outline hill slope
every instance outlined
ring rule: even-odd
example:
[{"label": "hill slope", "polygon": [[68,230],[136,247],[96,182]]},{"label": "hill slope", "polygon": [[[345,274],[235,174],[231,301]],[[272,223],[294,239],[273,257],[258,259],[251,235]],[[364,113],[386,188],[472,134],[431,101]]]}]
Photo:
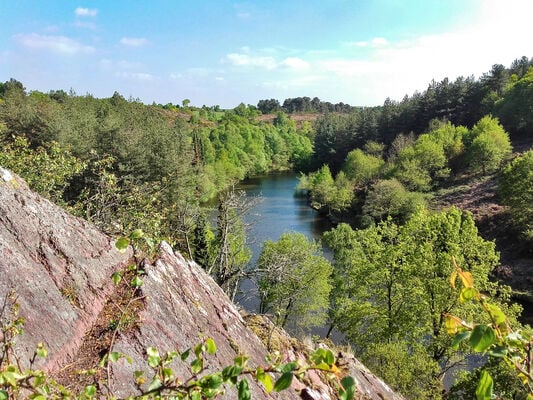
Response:
[{"label": "hill slope", "polygon": [[[284,362],[304,359],[311,350],[258,316],[248,316],[247,321],[253,321],[254,330],[249,328],[246,321],[224,293],[200,267],[177,254],[165,243],[161,243],[159,257],[155,262],[143,261],[143,284],[124,305],[124,297],[128,289],[120,285],[114,286],[110,277],[114,271],[123,270],[131,263],[132,251],[121,253],[115,249],[113,241],[86,222],[69,214],[31,191],[20,178],[0,168],[0,268],[2,275],[0,282],[0,298],[3,302],[12,290],[16,293],[21,315],[26,319],[23,334],[16,338],[16,352],[23,368],[29,368],[35,347],[43,341],[50,354],[43,360],[36,360],[32,367],[44,369],[61,383],[75,389],[93,382],[103,394],[111,392],[120,397],[138,393],[132,374],[136,370],[145,370],[149,379],[149,369],[145,362],[147,347],[156,347],[161,352],[172,350],[184,351],[208,337],[213,338],[217,346],[216,354],[206,357],[206,372],[219,371],[241,353],[247,355],[251,366],[264,365],[268,351],[256,333],[259,325],[267,328],[271,336],[276,333],[278,349]],[[336,395],[330,382],[320,373],[310,372],[303,381],[293,380],[291,389],[278,394],[267,394],[262,386],[250,380],[250,386],[254,400],[275,398],[334,399]],[[343,373],[353,375],[357,384],[357,399],[401,399],[350,355],[338,356],[343,362]],[[122,359],[113,364],[109,372],[98,365],[102,356],[111,350],[131,356],[131,364]],[[188,363],[174,362],[171,367],[182,380],[194,376]],[[230,389],[222,398],[236,399],[235,389]],[[94,369],[94,375],[79,375],[78,370]],[[4,322],[9,314],[4,306],[0,316]],[[124,310],[129,311],[128,320],[124,319]],[[122,325],[117,328],[117,314]]]}]

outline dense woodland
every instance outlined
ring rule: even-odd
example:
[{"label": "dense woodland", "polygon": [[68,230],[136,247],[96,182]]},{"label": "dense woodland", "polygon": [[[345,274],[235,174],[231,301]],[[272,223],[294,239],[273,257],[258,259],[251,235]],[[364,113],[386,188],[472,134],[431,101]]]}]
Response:
[{"label": "dense woodland", "polygon": [[[32,188],[118,238],[141,228],[149,242],[164,239],[205,268],[230,296],[234,297],[244,276],[257,280],[262,311],[274,315],[276,324],[304,329],[327,325],[342,332],[357,356],[393,387],[412,399],[443,398],[443,377],[448,370],[462,364],[472,350],[464,343],[455,343],[444,316],[452,314],[466,321],[486,321],[476,304],[459,301],[459,294],[449,283],[454,258],[459,266],[472,275],[477,288],[493,298],[515,332],[526,332],[517,319],[521,308],[511,303],[511,290],[492,279],[500,260],[493,242],[482,239],[471,215],[456,208],[439,210],[432,199],[463,180],[499,178],[499,197],[509,207],[518,241],[533,242],[533,150],[513,155],[513,143],[533,143],[533,60],[523,56],[508,67],[495,65],[479,79],[472,77],[430,83],[427,89],[397,102],[387,99],[380,107],[354,107],[343,103],[335,104],[305,97],[284,100],[262,100],[255,106],[242,104],[230,111],[217,107],[192,107],[187,99],[176,105],[144,104],[116,93],[106,100],[56,89],[46,93],[28,90],[15,78],[0,84],[0,165],[22,175]],[[245,177],[292,169],[302,173],[300,188],[306,191],[312,206],[340,223],[323,238],[334,251],[333,265],[322,256],[319,245],[296,233],[286,233],[276,242],[265,243],[257,264],[251,267],[243,216],[251,202],[233,186]],[[528,391],[510,365],[489,361],[487,366],[495,380],[494,392],[503,398],[523,398]],[[459,376],[446,398],[472,398],[480,372],[476,370]],[[209,224],[209,200],[218,199],[217,225]],[[317,114],[297,124],[291,117],[293,113]],[[273,123],[259,117],[274,112]]]}]

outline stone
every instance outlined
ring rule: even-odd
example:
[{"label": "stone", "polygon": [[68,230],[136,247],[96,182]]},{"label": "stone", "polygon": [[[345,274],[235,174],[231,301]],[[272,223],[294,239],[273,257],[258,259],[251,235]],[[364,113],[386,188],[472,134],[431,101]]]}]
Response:
[{"label": "stone", "polygon": [[[161,243],[156,261],[142,261],[142,286],[135,291],[136,307],[117,305],[121,289],[112,282],[111,275],[116,271],[124,271],[132,261],[132,249],[122,253],[115,249],[113,239],[97,230],[93,225],[68,213],[31,191],[19,177],[2,168],[2,176],[10,178],[0,180],[0,302],[12,291],[16,293],[21,315],[26,321],[22,335],[16,338],[16,351],[22,366],[27,369],[38,343],[43,342],[50,355],[32,366],[44,369],[68,386],[76,389],[86,384],[63,371],[75,371],[78,365],[98,369],[98,362],[109,348],[130,358],[131,364],[124,358],[110,364],[109,375],[104,370],[97,374],[98,379],[110,380],[102,389],[121,398],[139,393],[133,378],[134,371],[144,370],[149,382],[151,375],[146,360],[146,348],[155,347],[162,353],[172,350],[182,352],[211,337],[217,345],[216,353],[205,357],[206,373],[218,371],[231,364],[237,355],[247,355],[251,367],[267,365],[268,343],[259,331],[263,329],[276,333],[276,346],[284,362],[299,361],[306,363],[306,356],[312,350],[272,324],[267,317],[243,314],[200,266],[177,253],[166,243]],[[253,399],[299,399],[328,400],[337,398],[336,391],[320,371],[309,371],[304,380],[293,379],[292,387],[280,393],[267,393],[261,385],[249,379]],[[345,373],[352,375],[357,383],[357,399],[402,399],[350,355],[340,354]],[[108,321],[112,308],[134,313],[132,328],[114,331],[111,327],[115,321]],[[171,365],[176,375],[183,381],[192,376],[189,363],[178,360]],[[229,388],[221,399],[236,399],[236,388]],[[4,321],[9,314],[4,307],[1,317]]]}]

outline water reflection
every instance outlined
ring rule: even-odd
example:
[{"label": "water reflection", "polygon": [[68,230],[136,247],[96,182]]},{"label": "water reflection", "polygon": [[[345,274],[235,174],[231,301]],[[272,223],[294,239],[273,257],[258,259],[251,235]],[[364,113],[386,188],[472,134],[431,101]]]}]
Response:
[{"label": "water reflection", "polygon": [[[295,195],[295,190],[298,183],[298,175],[291,173],[285,174],[276,174],[248,179],[239,185],[236,189],[243,189],[250,198],[260,196],[262,200],[256,204],[244,218],[245,222],[250,225],[248,236],[252,253],[251,266],[255,265],[261,250],[261,244],[267,240],[277,241],[283,233],[290,231],[303,233],[310,239],[319,240],[324,232],[332,228],[331,222],[325,218],[318,215],[316,211],[310,208],[305,197]],[[248,280],[241,284],[241,292],[236,301],[249,311],[257,313],[259,306],[257,292],[254,283]],[[324,254],[327,258],[332,259],[331,251],[323,246]]]}]

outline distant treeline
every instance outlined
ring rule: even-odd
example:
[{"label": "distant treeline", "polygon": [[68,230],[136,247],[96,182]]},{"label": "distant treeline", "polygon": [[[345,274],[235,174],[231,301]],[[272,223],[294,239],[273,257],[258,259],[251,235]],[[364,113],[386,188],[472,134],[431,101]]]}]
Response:
[{"label": "distant treeline", "polygon": [[297,113],[316,112],[320,113],[331,112],[347,113],[353,111],[357,108],[345,103],[341,102],[335,104],[322,101],[317,97],[312,98],[303,96],[305,97],[289,98],[284,100],[283,105],[280,105],[279,101],[275,99],[264,100],[260,100],[257,105],[257,109],[264,114],[269,114],[281,111],[288,113]]},{"label": "distant treeline", "polygon": [[[501,64],[494,64],[490,70],[477,80],[473,76],[459,77],[452,81],[446,78],[439,82],[433,80],[424,92],[416,92],[411,96],[406,95],[400,102],[387,98],[382,106],[370,107],[358,107],[340,102],[336,104],[322,101],[318,98],[302,97],[285,99],[282,105],[277,99],[260,100],[256,108],[264,114],[280,112],[290,113],[349,113],[356,112],[365,120],[367,135],[376,139],[378,135],[386,142],[391,142],[397,134],[411,132],[419,134],[425,131],[432,119],[445,119],[453,124],[471,127],[484,115],[494,112],[507,89],[521,80],[533,64],[533,60],[524,56],[514,60],[509,68]],[[511,124],[505,127],[512,133],[525,130],[526,121],[513,121],[512,107],[525,107],[519,103],[523,98],[522,93],[514,93],[513,104],[498,108],[501,113],[502,122]]]}]

